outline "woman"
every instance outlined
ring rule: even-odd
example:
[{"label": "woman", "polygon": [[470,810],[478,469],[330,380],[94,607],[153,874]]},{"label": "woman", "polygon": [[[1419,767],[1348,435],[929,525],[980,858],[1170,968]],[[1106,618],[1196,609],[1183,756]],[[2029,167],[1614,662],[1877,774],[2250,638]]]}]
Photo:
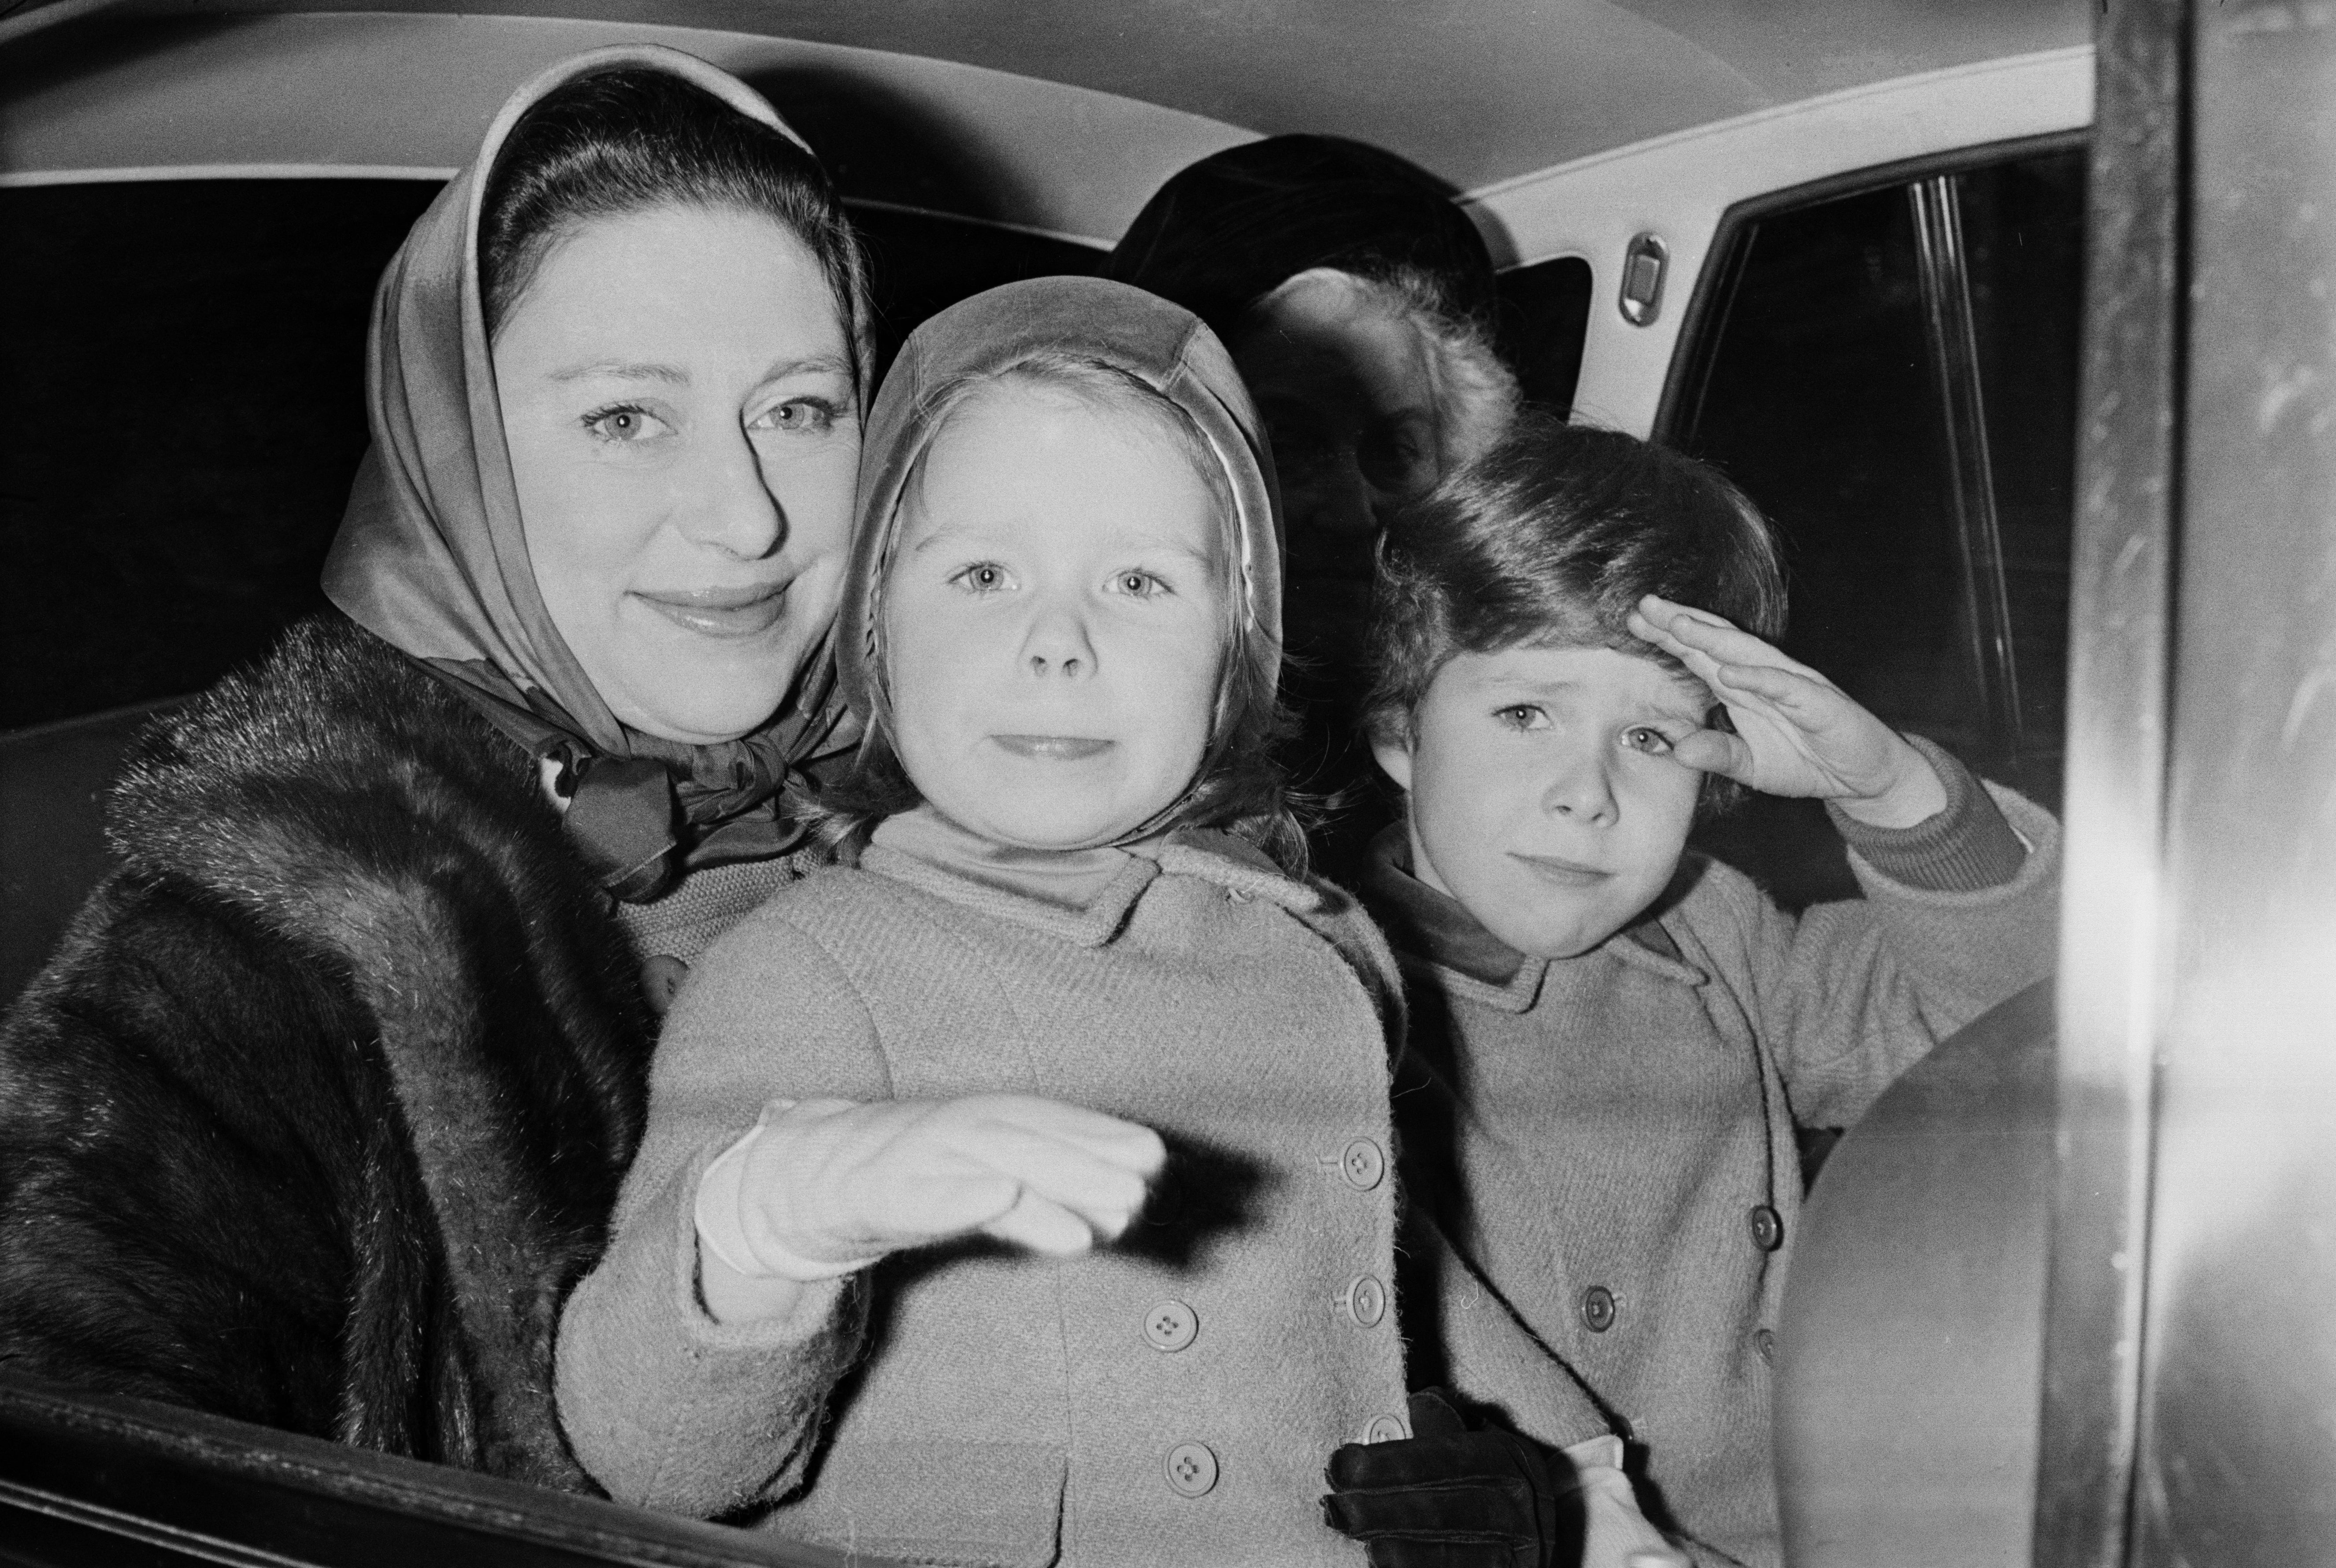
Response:
[{"label": "woman", "polygon": [[374,439],[325,575],[340,611],[297,625],[264,665],[231,678],[145,736],[111,801],[110,829],[122,862],[0,1031],[0,1360],[20,1370],[549,1484],[583,1484],[551,1418],[550,1340],[562,1292],[590,1263],[639,1128],[654,994],[698,948],[791,873],[787,784],[847,743],[826,645],[847,548],[868,347],[858,247],[818,165],[766,103],[728,76],[671,50],[628,46],[570,60],[524,87],[493,121],[478,160],[423,216],[382,281],[368,359]]},{"label": "woman", "polygon": [[1494,442],[1516,407],[1516,382],[1491,348],[1497,303],[1490,256],[1474,225],[1425,172],[1377,148],[1329,137],[1286,134],[1231,148],[1185,168],[1156,191],[1108,258],[1104,275],[1163,295],[1199,315],[1227,344],[1265,419],[1283,499],[1289,555],[1284,617],[1294,665],[1286,683],[1303,726],[1289,758],[1300,786],[1343,800],[1351,809],[1314,836],[1320,869],[1343,881],[1359,868],[1363,846],[1391,816],[1365,750],[1352,739],[1362,687],[1362,640],[1377,538],[1391,510]]}]

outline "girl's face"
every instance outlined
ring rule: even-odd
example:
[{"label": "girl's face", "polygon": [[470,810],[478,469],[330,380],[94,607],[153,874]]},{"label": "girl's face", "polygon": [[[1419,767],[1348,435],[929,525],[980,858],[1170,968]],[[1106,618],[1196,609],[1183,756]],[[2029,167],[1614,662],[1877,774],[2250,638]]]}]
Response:
[{"label": "girl's face", "polygon": [[736,209],[669,206],[590,222],[552,250],[501,327],[492,350],[505,434],[534,577],[552,622],[618,719],[667,740],[706,744],[747,733],[776,709],[836,612],[847,557],[860,439],[850,344],[830,285],[807,247],[772,219]]},{"label": "girl's face", "polygon": [[981,391],[952,413],[925,455],[919,481],[907,495],[882,611],[891,718],[900,761],[925,799],[954,822],[997,844],[1052,850],[1109,841],[1175,801],[1196,776],[1212,729],[1228,623],[1219,503],[1183,449],[1144,419],[1046,385],[1012,382]]}]

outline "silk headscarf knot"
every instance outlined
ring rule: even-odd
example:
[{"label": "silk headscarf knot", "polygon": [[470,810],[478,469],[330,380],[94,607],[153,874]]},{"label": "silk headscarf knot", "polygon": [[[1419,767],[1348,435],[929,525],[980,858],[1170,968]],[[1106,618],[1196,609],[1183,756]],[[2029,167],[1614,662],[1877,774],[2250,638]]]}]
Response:
[{"label": "silk headscarf knot", "polygon": [[689,868],[779,855],[803,836],[787,813],[787,787],[822,761],[847,753],[858,732],[838,696],[832,639],[823,639],[776,716],[745,737],[697,746],[649,736],[619,721],[578,662],[544,608],[529,557],[502,427],[477,260],[482,196],[500,151],[523,113],[552,91],[581,77],[625,67],[675,74],[810,151],[765,101],[735,79],[692,55],[657,45],[624,45],[590,52],[550,68],[521,87],[493,118],[476,160],[450,182],[417,223],[379,283],[368,341],[367,389],[372,440],[323,573],[326,595],[355,622],[399,648],[448,684],[534,758],[554,760],[567,836],[610,894],[634,903],[658,897]]}]

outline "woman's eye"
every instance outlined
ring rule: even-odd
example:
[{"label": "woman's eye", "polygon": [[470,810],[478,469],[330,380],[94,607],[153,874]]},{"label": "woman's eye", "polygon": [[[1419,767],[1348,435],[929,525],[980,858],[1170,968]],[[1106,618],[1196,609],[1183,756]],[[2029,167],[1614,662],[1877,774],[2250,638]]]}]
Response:
[{"label": "woman's eye", "polygon": [[752,422],[752,429],[787,431],[820,431],[832,428],[841,413],[836,406],[822,399],[806,397],[790,400],[764,411]]},{"label": "woman's eye", "polygon": [[1550,721],[1546,711],[1538,704],[1514,704],[1494,711],[1494,719],[1504,727],[1522,731],[1549,728]]},{"label": "woman's eye", "polygon": [[581,422],[587,432],[598,440],[612,444],[634,443],[665,433],[670,433],[671,426],[638,404],[620,404],[597,410],[584,416]]},{"label": "woman's eye", "polygon": [[1114,579],[1114,587],[1117,591],[1134,597],[1142,598],[1154,596],[1167,591],[1167,585],[1150,572],[1132,570],[1119,574]]},{"label": "woman's eye", "polygon": [[1661,731],[1650,726],[1635,726],[1624,731],[1623,741],[1627,748],[1651,755],[1661,756],[1669,754],[1673,748],[1672,740]]},{"label": "woman's eye", "polygon": [[959,570],[950,580],[976,594],[989,594],[1001,591],[1010,585],[1010,578],[1003,567],[996,563],[977,563]]}]

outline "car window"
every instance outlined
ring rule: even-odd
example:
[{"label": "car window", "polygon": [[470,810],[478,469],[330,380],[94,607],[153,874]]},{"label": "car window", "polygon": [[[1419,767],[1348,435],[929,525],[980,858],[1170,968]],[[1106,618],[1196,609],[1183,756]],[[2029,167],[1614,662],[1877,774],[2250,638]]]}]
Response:
[{"label": "car window", "polygon": [[1588,261],[1577,256],[1564,256],[1505,271],[1498,278],[1503,347],[1516,373],[1524,400],[1562,416],[1571,411],[1578,383],[1592,289],[1592,272]]},{"label": "car window", "polygon": [[[11,369],[0,386],[0,732],[194,692],[264,652],[288,622],[323,605],[316,577],[367,440],[362,380],[370,298],[381,269],[439,187],[435,181],[306,179],[96,183],[0,189],[0,339],[11,346]],[[1093,271],[1101,253],[1072,243],[920,213],[861,208],[853,212],[870,241],[881,354],[933,309],[994,284],[1043,273]]]},{"label": "car window", "polygon": [[14,366],[0,381],[0,555],[6,562],[0,623],[0,731],[195,691],[265,650],[281,625],[321,604],[316,575],[366,439],[361,377],[370,294],[384,262],[439,187],[432,180],[202,180],[51,186],[0,190],[0,310]]},{"label": "car window", "polygon": [[1986,392],[1987,432],[2020,705],[2010,780],[2059,809],[2064,765],[2069,597],[2084,262],[2085,154],[2074,150],[1994,165],[1962,177],[1961,208],[1975,318],[1978,368]]},{"label": "car window", "polygon": [[[1792,603],[1786,650],[1826,673],[1890,723],[1939,740],[1977,769],[2058,808],[2062,741],[2078,338],[2081,320],[2084,153],[2060,145],[1730,215],[1669,403],[1664,436],[1727,472],[1774,520],[1786,543]],[[1843,855],[1818,811],[1806,804],[1757,801],[1706,832],[1710,847],[1756,874],[1789,905],[1854,894]]]}]

